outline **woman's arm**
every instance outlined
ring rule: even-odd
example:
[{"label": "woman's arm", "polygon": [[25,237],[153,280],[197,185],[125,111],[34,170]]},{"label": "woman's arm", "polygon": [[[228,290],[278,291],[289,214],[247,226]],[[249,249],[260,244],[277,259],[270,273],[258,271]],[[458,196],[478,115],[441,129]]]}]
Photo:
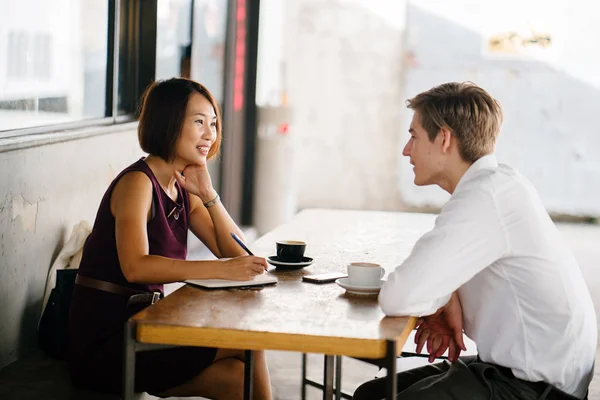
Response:
[{"label": "woman's arm", "polygon": [[182,174],[178,171],[174,171],[174,176],[180,185],[188,191],[190,203],[190,229],[211,251],[218,258],[246,255],[246,253],[231,236],[233,232],[245,242],[245,238],[222,204],[217,200],[215,204],[208,207],[203,206],[217,197],[217,193],[214,189],[206,164],[200,165],[187,165]]},{"label": "woman's arm", "polygon": [[239,257],[226,262],[218,261],[190,261],[173,259],[149,254],[148,236],[146,227],[151,207],[153,187],[149,178],[143,172],[130,172],[123,176],[116,185],[111,196],[111,211],[115,219],[116,244],[119,260],[123,274],[129,282],[140,283],[166,283],[182,281],[189,279],[219,278],[245,280],[250,279],[255,275],[263,272],[265,266],[264,259],[257,257]]},{"label": "woman's arm", "polygon": [[[190,193],[190,229],[211,251],[216,257],[235,257],[247,254],[231,237],[231,233],[235,233],[240,238],[245,241],[245,237],[239,228],[232,219],[225,208],[220,201],[207,208],[203,205],[202,199]],[[214,194],[209,201],[216,197],[216,191]]]}]

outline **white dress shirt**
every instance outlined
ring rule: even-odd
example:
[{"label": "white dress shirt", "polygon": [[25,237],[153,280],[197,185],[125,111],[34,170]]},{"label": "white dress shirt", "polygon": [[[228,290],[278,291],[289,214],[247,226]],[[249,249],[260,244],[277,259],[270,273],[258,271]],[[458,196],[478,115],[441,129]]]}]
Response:
[{"label": "white dress shirt", "polygon": [[528,381],[545,381],[576,397],[583,397],[592,378],[597,342],[597,323],[591,297],[575,258],[560,237],[531,183],[514,169],[498,163],[494,155],[486,155],[472,164],[460,180],[454,192],[437,217],[434,228],[418,240],[408,258],[390,274],[379,295],[379,303],[385,314],[392,316],[422,316],[432,314],[447,303],[452,293],[457,290],[461,301],[465,334],[475,341],[482,361],[511,368],[516,377]]}]

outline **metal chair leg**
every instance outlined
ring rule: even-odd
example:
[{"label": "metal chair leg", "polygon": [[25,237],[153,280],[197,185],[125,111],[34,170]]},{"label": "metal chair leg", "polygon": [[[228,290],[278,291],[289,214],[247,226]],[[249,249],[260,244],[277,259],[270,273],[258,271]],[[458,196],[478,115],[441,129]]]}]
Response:
[{"label": "metal chair leg", "polygon": [[307,371],[307,355],[306,353],[302,353],[302,371],[301,392],[301,400],[306,400],[306,391],[307,379],[306,375]]},{"label": "metal chair leg", "polygon": [[342,396],[341,388],[342,370],[342,356],[339,355],[335,357],[336,364],[335,362],[335,400],[341,400]]},{"label": "metal chair leg", "polygon": [[323,386],[323,400],[331,400],[333,397],[334,387],[333,389],[334,375],[334,357],[330,355],[325,355],[324,358]]},{"label": "metal chair leg", "polygon": [[[353,395],[343,392],[341,389],[341,381],[342,373],[341,364],[342,356],[331,356],[324,355],[324,379],[323,384],[313,381],[307,378],[307,353],[302,353],[302,371],[301,394],[301,400],[306,400],[306,387],[311,386],[323,391],[324,397],[329,399],[334,398],[336,400],[347,399],[351,400]],[[327,381],[331,381],[331,385],[327,385]],[[335,364],[334,366],[333,359],[335,357]],[[332,367],[333,367],[333,373],[331,373]],[[332,385],[335,380],[335,386]],[[328,363],[328,358],[330,359],[329,364]],[[329,375],[326,371],[329,370]]]}]

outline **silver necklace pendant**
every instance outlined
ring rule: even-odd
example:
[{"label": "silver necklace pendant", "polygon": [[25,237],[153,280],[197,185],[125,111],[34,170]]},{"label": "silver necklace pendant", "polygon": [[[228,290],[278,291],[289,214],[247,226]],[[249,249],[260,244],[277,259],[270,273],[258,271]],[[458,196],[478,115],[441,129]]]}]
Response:
[{"label": "silver necklace pendant", "polygon": [[174,219],[178,221],[181,211],[182,213],[183,207],[179,207],[175,206],[167,216],[168,219],[172,214],[174,218]]}]

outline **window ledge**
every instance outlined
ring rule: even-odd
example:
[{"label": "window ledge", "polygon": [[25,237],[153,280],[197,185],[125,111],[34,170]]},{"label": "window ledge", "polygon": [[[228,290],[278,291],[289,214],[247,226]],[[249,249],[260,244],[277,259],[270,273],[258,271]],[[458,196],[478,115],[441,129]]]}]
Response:
[{"label": "window ledge", "polygon": [[125,131],[129,131],[137,129],[138,122],[131,122],[127,123],[115,124],[104,126],[94,126],[77,129],[63,130],[52,132],[26,135],[15,137],[0,138],[0,153],[53,144],[69,141],[82,139],[100,135],[116,133]]}]

